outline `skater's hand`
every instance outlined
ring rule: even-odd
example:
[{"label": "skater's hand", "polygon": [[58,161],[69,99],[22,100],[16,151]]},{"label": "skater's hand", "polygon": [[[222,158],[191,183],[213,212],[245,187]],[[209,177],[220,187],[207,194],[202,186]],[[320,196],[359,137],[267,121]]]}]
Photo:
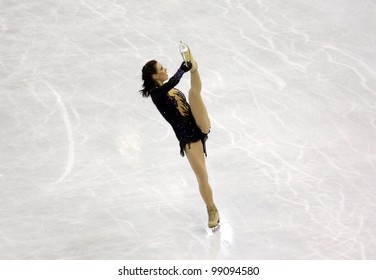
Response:
[{"label": "skater's hand", "polygon": [[182,62],[182,63],[179,69],[183,70],[184,72],[188,72],[192,67],[192,63],[190,62]]}]

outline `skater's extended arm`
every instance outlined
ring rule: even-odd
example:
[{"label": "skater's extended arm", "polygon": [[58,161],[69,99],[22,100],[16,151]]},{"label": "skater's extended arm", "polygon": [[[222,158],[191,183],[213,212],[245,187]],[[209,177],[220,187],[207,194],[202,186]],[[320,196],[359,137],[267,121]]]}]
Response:
[{"label": "skater's extended arm", "polygon": [[154,88],[150,91],[155,94],[166,92],[167,92],[173,88],[179,83],[181,78],[182,78],[183,74],[191,69],[192,65],[191,63],[188,63],[188,66],[183,62],[180,67],[177,71],[169,80],[169,81],[162,85]]}]

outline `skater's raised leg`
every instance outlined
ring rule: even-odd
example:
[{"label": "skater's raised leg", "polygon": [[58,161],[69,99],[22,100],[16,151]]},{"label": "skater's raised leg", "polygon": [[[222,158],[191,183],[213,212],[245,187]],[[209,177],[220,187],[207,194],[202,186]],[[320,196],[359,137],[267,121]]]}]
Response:
[{"label": "skater's raised leg", "polygon": [[189,91],[189,96],[188,98],[192,113],[197,125],[203,133],[207,134],[210,130],[210,119],[205,105],[202,99],[201,93],[202,85],[197,63],[193,57],[191,52],[189,48],[186,44],[182,43],[181,42],[180,49],[184,60],[192,63],[192,67],[190,71],[191,75],[191,87]]},{"label": "skater's raised leg", "polygon": [[192,113],[197,125],[203,133],[207,134],[210,130],[210,119],[205,105],[202,99],[201,92],[201,81],[198,69],[196,71],[191,73],[191,88],[189,91],[189,96],[188,98]]}]

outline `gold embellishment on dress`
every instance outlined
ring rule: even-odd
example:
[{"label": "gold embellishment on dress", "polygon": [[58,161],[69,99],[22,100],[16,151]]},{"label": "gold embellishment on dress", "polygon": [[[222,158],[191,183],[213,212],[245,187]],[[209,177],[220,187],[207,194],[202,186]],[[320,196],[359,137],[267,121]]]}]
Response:
[{"label": "gold embellishment on dress", "polygon": [[185,98],[183,94],[178,90],[174,88],[169,91],[168,94],[170,97],[174,98],[177,108],[182,116],[187,116],[189,113],[189,108]]}]

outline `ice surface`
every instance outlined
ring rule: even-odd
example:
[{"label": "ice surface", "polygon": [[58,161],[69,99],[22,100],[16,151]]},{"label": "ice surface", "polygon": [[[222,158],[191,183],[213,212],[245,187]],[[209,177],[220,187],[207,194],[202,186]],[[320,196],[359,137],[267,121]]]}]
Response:
[{"label": "ice surface", "polygon": [[[0,6],[0,259],[376,259],[376,253],[376,15],[376,2],[351,0],[285,1],[203,1],[147,0],[107,1],[2,0]],[[158,59],[173,75],[181,62],[179,40],[188,43],[198,62],[203,84],[203,97],[212,120],[212,129],[207,144],[209,177],[221,215],[222,227],[214,234],[206,228],[206,209],[199,195],[195,178],[186,159],[180,157],[178,143],[170,127],[159,114],[150,100],[140,97],[142,67],[149,59]],[[189,73],[177,87],[187,94],[189,87]]]}]

